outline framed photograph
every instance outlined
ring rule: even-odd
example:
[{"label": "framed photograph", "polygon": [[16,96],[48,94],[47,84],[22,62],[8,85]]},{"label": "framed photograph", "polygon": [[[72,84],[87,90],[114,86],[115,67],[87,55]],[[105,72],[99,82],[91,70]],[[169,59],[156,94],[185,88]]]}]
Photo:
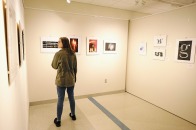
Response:
[{"label": "framed photograph", "polygon": [[4,11],[5,24],[6,40],[6,46],[7,56],[8,74],[8,81],[10,85],[13,81],[14,81],[16,76],[19,69],[18,51],[17,33],[17,27],[16,16],[14,6],[10,1],[6,1],[6,3],[4,3],[5,8]]},{"label": "framed photograph", "polygon": [[146,55],[147,53],[147,43],[145,42],[143,42],[139,44],[139,48],[138,51],[139,49],[139,54],[142,55]]},{"label": "framed photograph", "polygon": [[79,37],[74,36],[70,36],[69,38],[70,42],[70,44],[73,50],[74,50],[76,54],[80,54],[81,48],[81,38]]},{"label": "framed photograph", "polygon": [[166,50],[164,49],[156,48],[158,49],[154,49],[153,52],[153,59],[156,60],[163,60],[161,61],[165,60],[166,52]]},{"label": "framed photograph", "polygon": [[192,63],[196,62],[195,61],[195,50],[196,40],[195,38],[193,39],[177,39],[176,42],[176,51],[175,58],[177,62]]},{"label": "framed photograph", "polygon": [[87,55],[90,55],[99,54],[99,50],[97,49],[99,49],[99,45],[98,38],[94,37],[87,37]]},{"label": "framed photograph", "polygon": [[162,47],[166,46],[167,40],[167,35],[162,35],[158,36],[154,36],[154,46],[158,46],[159,47],[164,46]]},{"label": "framed photograph", "polygon": [[50,52],[54,53],[60,50],[58,47],[58,43],[59,37],[41,37],[41,45],[40,43],[41,47],[41,52]]},{"label": "framed photograph", "polygon": [[18,23],[17,26],[17,30],[18,44],[18,54],[19,62],[19,66],[21,66],[23,59],[22,61],[23,57],[23,50],[22,37],[22,32],[20,23]]},{"label": "framed photograph", "polygon": [[112,41],[109,41],[105,40],[104,43],[103,48],[104,46],[103,50],[105,50],[103,52],[108,54],[112,53],[110,54],[117,53],[117,43]]},{"label": "framed photograph", "polygon": [[[7,63],[8,73],[9,71],[9,66],[8,53],[8,35],[7,37],[8,33],[8,23],[7,22],[8,16],[7,12],[8,14],[7,10],[8,12],[7,8],[6,1],[3,0],[2,3],[3,1],[3,13],[4,21],[5,35],[6,51]],[[8,81],[9,79],[9,73],[8,75]]]},{"label": "framed photograph", "polygon": [[22,48],[23,52],[22,50],[23,54],[23,60],[25,60],[25,50],[24,37],[24,30],[22,30]]}]

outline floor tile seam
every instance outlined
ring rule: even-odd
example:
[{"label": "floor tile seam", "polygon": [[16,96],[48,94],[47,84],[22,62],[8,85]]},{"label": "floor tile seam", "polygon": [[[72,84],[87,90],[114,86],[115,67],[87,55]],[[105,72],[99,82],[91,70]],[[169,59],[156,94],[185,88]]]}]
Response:
[{"label": "floor tile seam", "polygon": [[87,98],[96,106],[108,117],[118,126],[123,130],[130,130],[130,128],[129,128],[121,121],[116,117],[109,111],[98,102],[92,97]]}]

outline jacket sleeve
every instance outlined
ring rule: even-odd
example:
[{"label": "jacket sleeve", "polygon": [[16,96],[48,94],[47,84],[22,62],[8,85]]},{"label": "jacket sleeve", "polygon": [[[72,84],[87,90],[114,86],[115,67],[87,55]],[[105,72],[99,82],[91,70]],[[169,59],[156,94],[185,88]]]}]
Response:
[{"label": "jacket sleeve", "polygon": [[57,52],[54,56],[51,66],[53,67],[51,68],[58,69],[59,54]]},{"label": "jacket sleeve", "polygon": [[74,69],[75,77],[75,81],[76,83],[76,79],[77,69],[77,59],[75,55],[74,62],[75,60]]}]

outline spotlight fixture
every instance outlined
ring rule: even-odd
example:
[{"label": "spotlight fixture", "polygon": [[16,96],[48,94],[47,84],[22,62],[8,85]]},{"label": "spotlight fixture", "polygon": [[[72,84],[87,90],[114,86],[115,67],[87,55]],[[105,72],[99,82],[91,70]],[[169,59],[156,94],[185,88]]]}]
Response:
[{"label": "spotlight fixture", "polygon": [[140,6],[138,5],[142,6],[146,5],[146,0],[135,0],[135,5]]},{"label": "spotlight fixture", "polygon": [[67,0],[67,3],[71,3],[71,0]]}]

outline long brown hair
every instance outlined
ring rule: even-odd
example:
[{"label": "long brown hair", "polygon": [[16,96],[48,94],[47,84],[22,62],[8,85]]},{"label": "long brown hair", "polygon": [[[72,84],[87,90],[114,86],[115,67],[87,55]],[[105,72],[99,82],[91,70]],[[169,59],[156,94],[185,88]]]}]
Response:
[{"label": "long brown hair", "polygon": [[71,46],[68,38],[66,37],[60,37],[61,40],[63,45],[63,48],[67,48],[68,49],[70,54],[74,54],[76,52],[74,51],[73,50]]}]

